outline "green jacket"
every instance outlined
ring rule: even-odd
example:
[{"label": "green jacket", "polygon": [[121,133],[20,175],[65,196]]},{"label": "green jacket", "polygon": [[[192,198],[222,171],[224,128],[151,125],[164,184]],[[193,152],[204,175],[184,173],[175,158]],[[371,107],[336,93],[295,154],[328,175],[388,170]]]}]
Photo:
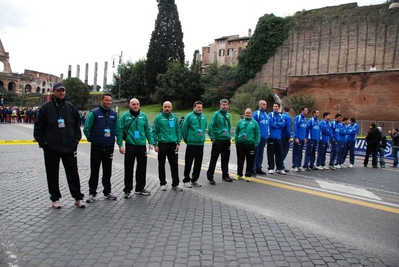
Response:
[{"label": "green jacket", "polygon": [[[154,144],[154,142],[151,134],[151,130],[149,126],[148,120],[145,114],[141,111],[138,116],[134,116],[128,111],[123,113],[120,119],[119,118],[119,123],[118,127],[121,134],[125,130],[127,131],[126,142],[133,145],[146,145],[146,141],[147,139],[149,144]],[[121,139],[117,139],[117,143],[119,147],[122,146],[122,137]]]},{"label": "green jacket", "polygon": [[172,113],[167,114],[162,112],[156,116],[153,123],[152,134],[154,142],[155,147],[160,143],[175,143],[180,145],[180,132],[179,121],[176,115]]},{"label": "green jacket", "polygon": [[208,134],[211,140],[213,141],[217,139],[220,140],[230,140],[231,138],[230,132],[231,128],[230,117],[229,113],[220,109],[221,110],[215,112],[212,116],[209,125],[208,130]]},{"label": "green jacket", "polygon": [[193,110],[191,113],[187,114],[184,120],[181,131],[182,136],[185,143],[189,145],[196,145],[200,146],[204,145],[205,139],[205,133],[207,126],[207,120],[206,116],[201,113],[197,113]]},{"label": "green jacket", "polygon": [[260,129],[258,124],[252,117],[250,118],[245,118],[240,120],[237,124],[235,131],[234,138],[234,142],[237,143],[249,145],[253,145],[252,144],[256,147],[260,142]]}]

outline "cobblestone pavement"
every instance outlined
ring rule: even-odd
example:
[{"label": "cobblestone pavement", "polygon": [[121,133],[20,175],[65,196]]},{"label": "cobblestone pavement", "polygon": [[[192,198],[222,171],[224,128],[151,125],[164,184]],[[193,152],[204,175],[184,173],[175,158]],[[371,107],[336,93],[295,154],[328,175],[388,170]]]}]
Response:
[{"label": "cobblestone pavement", "polygon": [[[100,186],[97,201],[91,204],[85,209],[76,208],[68,190],[62,164],[60,182],[63,208],[58,210],[52,209],[47,191],[42,152],[36,145],[1,145],[0,152],[2,163],[0,174],[0,266],[96,266],[146,266],[150,267],[163,266],[337,266],[397,266],[378,259],[372,255],[364,254],[355,248],[345,246],[337,240],[302,231],[264,216],[236,208],[196,193],[196,189],[177,192],[170,190],[164,192],[158,191],[158,182],[156,177],[147,177],[148,189],[153,193],[149,196],[134,196],[130,199],[123,199],[123,165],[114,163],[113,176],[113,192],[119,196],[117,201],[103,200]],[[82,191],[86,194],[87,180],[89,176],[89,157],[78,155]]]}]

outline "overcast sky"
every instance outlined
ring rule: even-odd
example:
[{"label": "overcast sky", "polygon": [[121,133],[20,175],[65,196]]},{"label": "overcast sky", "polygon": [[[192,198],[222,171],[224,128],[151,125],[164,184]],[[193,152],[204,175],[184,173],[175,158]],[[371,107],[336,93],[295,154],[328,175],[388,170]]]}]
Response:
[{"label": "overcast sky", "polygon": [[[157,0],[114,0],[110,1],[86,0],[0,0],[0,7],[1,13],[0,20],[0,37],[6,52],[9,52],[12,72],[22,73],[27,69],[52,74],[59,76],[62,72],[66,79],[68,71],[68,66],[72,64],[72,76],[76,78],[76,66],[80,64],[80,79],[84,81],[85,64],[89,63],[89,84],[94,84],[94,63],[98,61],[98,73],[97,84],[103,86],[104,62],[108,60],[107,84],[112,83],[112,57],[123,51],[126,60],[130,59],[134,62],[145,58],[158,11]],[[311,0],[304,1],[292,0],[279,1],[263,0],[175,0],[184,35],[185,53],[185,59],[191,63],[194,51],[210,44],[217,38],[228,35],[238,34],[242,36],[248,36],[248,29],[255,30],[258,19],[265,14],[271,14],[283,17],[292,15],[299,11],[349,3],[352,1],[340,0],[321,1]],[[358,5],[362,6],[386,3],[386,0],[357,0]],[[0,71],[4,70],[1,64]]]}]

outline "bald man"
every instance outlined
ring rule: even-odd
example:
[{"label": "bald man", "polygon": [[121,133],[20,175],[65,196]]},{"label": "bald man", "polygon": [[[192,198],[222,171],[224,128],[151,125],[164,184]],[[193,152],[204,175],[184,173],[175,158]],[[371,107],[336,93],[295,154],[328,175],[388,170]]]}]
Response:
[{"label": "bald man", "polygon": [[163,103],[162,112],[155,117],[152,130],[152,134],[154,142],[155,150],[158,154],[158,169],[161,191],[167,191],[167,186],[165,170],[166,156],[170,166],[172,178],[172,189],[176,191],[183,191],[183,187],[179,186],[178,159],[178,153],[180,146],[180,133],[179,120],[176,115],[172,113],[172,104],[169,100]]}]

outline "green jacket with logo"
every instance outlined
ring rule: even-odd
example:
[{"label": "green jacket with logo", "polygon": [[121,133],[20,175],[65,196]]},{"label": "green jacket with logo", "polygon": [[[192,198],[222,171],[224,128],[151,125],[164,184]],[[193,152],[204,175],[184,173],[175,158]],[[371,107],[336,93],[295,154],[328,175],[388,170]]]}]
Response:
[{"label": "green jacket with logo", "polygon": [[[147,117],[142,111],[137,116],[133,116],[128,110],[127,112],[123,113],[120,119],[119,118],[119,123],[118,127],[121,134],[125,129],[127,133],[126,138],[126,143],[134,145],[146,145],[146,141],[147,139],[149,144],[154,144],[153,137],[152,139],[151,131]],[[117,143],[120,148],[122,145],[122,138],[117,139]],[[137,130],[137,135],[136,133]]]},{"label": "green jacket with logo", "polygon": [[155,147],[160,143],[173,143],[180,144],[180,132],[179,121],[176,115],[172,113],[167,114],[163,112],[156,116],[153,123],[152,134]]},{"label": "green jacket with logo", "polygon": [[189,145],[196,145],[200,146],[204,145],[205,139],[205,133],[207,126],[207,120],[206,116],[201,113],[198,113],[193,110],[191,113],[187,114],[187,116],[185,117],[181,131],[182,136],[185,143]]},{"label": "green jacket with logo", "polygon": [[260,141],[260,130],[259,125],[252,117],[250,118],[245,118],[240,120],[237,124],[235,131],[234,138],[234,142],[242,144],[258,146],[258,145]]},{"label": "green jacket with logo", "polygon": [[230,115],[227,111],[223,111],[221,108],[220,110],[215,112],[212,116],[209,125],[208,130],[208,134],[211,140],[213,141],[217,139],[220,140],[231,140],[230,129],[231,131]]}]

